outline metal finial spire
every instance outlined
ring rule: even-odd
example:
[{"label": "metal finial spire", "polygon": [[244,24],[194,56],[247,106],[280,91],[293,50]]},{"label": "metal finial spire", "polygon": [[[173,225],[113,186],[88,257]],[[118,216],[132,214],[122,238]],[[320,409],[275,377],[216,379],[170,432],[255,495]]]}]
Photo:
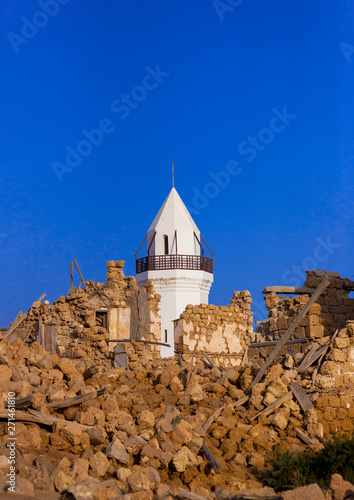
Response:
[{"label": "metal finial spire", "polygon": [[172,158],[172,182],[174,188],[174,162]]}]

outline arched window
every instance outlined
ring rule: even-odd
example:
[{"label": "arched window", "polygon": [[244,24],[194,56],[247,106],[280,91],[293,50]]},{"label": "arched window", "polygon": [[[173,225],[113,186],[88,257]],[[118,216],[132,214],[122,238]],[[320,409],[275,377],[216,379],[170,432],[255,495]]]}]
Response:
[{"label": "arched window", "polygon": [[164,237],[164,254],[166,255],[170,254],[169,253],[168,236],[166,235],[162,236]]}]

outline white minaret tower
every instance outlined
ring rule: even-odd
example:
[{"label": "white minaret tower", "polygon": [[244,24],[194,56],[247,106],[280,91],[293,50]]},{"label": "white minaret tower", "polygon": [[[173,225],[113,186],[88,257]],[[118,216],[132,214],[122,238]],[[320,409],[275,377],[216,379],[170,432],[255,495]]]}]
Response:
[{"label": "white minaret tower", "polygon": [[[200,232],[175,188],[173,187],[151,225],[143,242],[147,239],[147,256],[139,259],[136,252],[136,276],[138,286],[143,286],[147,280],[153,280],[156,293],[161,294],[161,341],[170,344],[170,348],[162,346],[161,355],[165,357],[174,356],[174,333],[173,320],[178,318],[188,304],[208,303],[209,290],[213,281],[213,254],[201,236]],[[203,241],[212,254],[212,258],[204,257]]]}]

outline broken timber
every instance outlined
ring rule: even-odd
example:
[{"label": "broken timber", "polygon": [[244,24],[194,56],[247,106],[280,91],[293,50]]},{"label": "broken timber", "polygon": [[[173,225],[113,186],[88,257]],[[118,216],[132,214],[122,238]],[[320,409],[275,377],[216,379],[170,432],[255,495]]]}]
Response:
[{"label": "broken timber", "polygon": [[267,416],[268,415],[272,413],[283,404],[283,403],[292,398],[292,393],[290,390],[288,393],[278,399],[270,405],[251,418],[251,422],[257,418],[261,415]]},{"label": "broken timber", "polygon": [[74,260],[74,262],[79,274],[82,281],[85,289],[86,289],[86,283],[83,277],[80,269],[78,265],[76,260]]},{"label": "broken timber", "polygon": [[204,442],[201,448],[201,453],[205,456],[208,461],[210,465],[214,470],[217,473],[221,471],[221,467],[214,456],[208,448],[205,442]]},{"label": "broken timber", "polygon": [[302,409],[305,413],[310,409],[314,407],[313,403],[307,395],[305,391],[300,385],[299,383],[294,381],[290,385],[291,390],[298,402]]},{"label": "broken timber", "polygon": [[[265,341],[263,342],[257,342],[249,344],[249,348],[265,347],[277,345],[278,341]],[[314,339],[306,337],[299,339],[289,340],[285,342],[285,345],[289,345],[308,342]]]},{"label": "broken timber", "polygon": [[[80,404],[95,398],[96,394],[93,392],[85,394],[84,394],[63,400],[47,404],[47,408],[52,410],[61,408],[65,408]],[[101,396],[105,391],[105,387],[104,389],[98,390],[97,393],[97,397]]]},{"label": "broken timber", "polygon": [[273,362],[280,351],[296,328],[301,322],[311,307],[313,305],[330,283],[330,282],[327,276],[325,276],[319,285],[316,290],[291,324],[283,336],[278,342],[271,354],[266,361],[257,374],[255,378],[248,389],[247,388],[246,394],[249,394],[254,386],[259,382],[265,373],[267,369]]},{"label": "broken timber", "polygon": [[277,294],[294,294],[298,295],[303,294],[307,294],[312,295],[316,290],[316,289],[305,287],[280,286],[267,286],[269,287],[265,287],[262,293],[264,294],[274,292]]},{"label": "broken timber", "polygon": [[26,313],[19,317],[19,313],[17,316],[18,320],[17,321],[15,320],[9,328],[3,335],[4,338],[7,338],[19,325],[28,315],[31,308],[35,305],[39,303],[39,305],[41,301],[46,295],[47,294],[42,294],[37,301],[35,301]]},{"label": "broken timber", "polygon": [[[33,399],[33,396],[31,395],[25,397],[16,399],[15,402],[15,408],[21,408],[27,406],[28,406],[32,403]],[[5,407],[7,408],[8,407],[8,403],[5,403]]]},{"label": "broken timber", "polygon": [[114,342],[129,343],[138,342],[147,344],[160,345],[168,347],[171,347],[170,344],[163,343],[159,342],[148,341],[144,340],[124,339],[110,339],[106,341],[109,342]]},{"label": "broken timber", "polygon": [[322,449],[324,447],[318,440],[314,438],[315,439],[310,438],[307,434],[300,429],[299,428],[295,428],[295,431],[298,437],[304,441],[307,444],[311,446],[317,446]]}]

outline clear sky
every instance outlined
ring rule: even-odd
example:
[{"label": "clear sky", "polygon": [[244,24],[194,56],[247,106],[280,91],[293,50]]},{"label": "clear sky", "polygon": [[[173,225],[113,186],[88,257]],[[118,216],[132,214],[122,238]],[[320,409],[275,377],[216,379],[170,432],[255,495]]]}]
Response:
[{"label": "clear sky", "polygon": [[337,271],[353,280],[353,230],[353,163],[354,1],[331,0],[274,0],[267,2],[252,0],[134,0],[2,0],[0,7],[1,42],[0,245],[0,327],[7,327],[19,310],[25,311],[43,292],[51,302],[69,290],[69,260],[77,259],[85,278],[105,282],[105,260],[126,260],[125,275],[135,274],[134,254],[171,187],[171,158],[175,163],[176,188],[215,255],[215,274],[209,302],[227,305],[234,290],[249,289],[254,299],[255,319],[265,318],[261,291],[267,285],[302,285],[306,269],[316,268]]}]

